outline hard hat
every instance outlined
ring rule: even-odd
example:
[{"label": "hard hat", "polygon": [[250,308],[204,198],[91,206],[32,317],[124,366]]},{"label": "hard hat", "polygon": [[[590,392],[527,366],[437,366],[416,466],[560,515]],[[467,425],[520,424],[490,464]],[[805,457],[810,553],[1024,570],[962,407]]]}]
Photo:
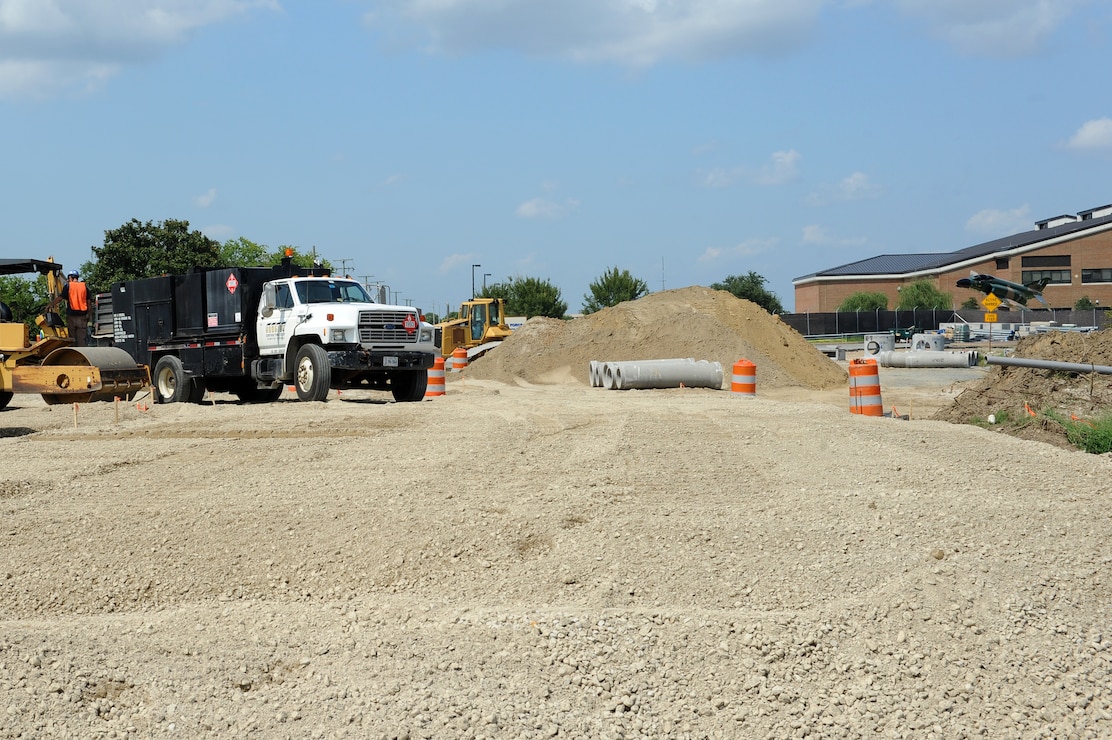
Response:
[{"label": "hard hat", "polygon": [[67,273],[67,277],[72,278],[78,278],[80,273],[76,270],[71,270]]}]

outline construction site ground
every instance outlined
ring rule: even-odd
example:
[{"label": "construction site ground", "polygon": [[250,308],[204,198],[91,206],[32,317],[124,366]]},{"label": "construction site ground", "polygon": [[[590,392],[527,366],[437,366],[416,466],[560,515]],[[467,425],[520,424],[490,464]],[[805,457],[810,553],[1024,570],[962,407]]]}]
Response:
[{"label": "construction site ground", "polygon": [[[884,405],[910,420],[851,415],[846,372],[773,317],[724,293],[693,288],[664,292],[569,322],[534,320],[462,373],[449,373],[445,397],[394,404],[387,393],[343,392],[322,403],[239,404],[232,396],[210,395],[204,404],[47,406],[38,397],[17,395],[0,419],[0,737],[690,737],[1106,737],[1112,734],[1109,457],[936,417],[1027,403],[1049,382],[1048,404],[1069,379],[1046,373],[1020,381],[998,368],[880,369]],[[612,391],[588,386],[588,362],[693,356],[725,364],[746,357],[758,365],[757,396],[697,388]],[[1093,414],[1108,380],[1086,378]],[[1091,357],[1105,339],[1089,337]]]}]

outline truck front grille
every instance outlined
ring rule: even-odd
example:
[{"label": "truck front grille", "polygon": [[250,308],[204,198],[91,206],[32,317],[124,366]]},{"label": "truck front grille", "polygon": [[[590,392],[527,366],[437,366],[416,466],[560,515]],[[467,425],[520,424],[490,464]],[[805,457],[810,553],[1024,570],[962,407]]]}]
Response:
[{"label": "truck front grille", "polygon": [[416,333],[407,332],[404,326],[404,322],[407,316],[415,316],[411,313],[387,311],[378,312],[372,311],[361,311],[359,315],[359,335],[361,344],[376,344],[383,343],[402,344],[415,341],[417,337]]}]

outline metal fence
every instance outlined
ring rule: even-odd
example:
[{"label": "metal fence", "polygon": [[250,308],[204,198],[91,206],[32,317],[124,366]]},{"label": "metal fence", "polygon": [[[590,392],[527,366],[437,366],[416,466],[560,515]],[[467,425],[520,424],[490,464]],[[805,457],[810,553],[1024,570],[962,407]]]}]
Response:
[{"label": "metal fence", "polygon": [[[926,331],[936,331],[942,323],[979,323],[984,321],[985,310],[945,310],[917,309],[908,311],[880,310],[872,311],[780,314],[780,319],[800,333],[810,337],[854,335],[876,333],[886,333],[901,329],[917,328]],[[1064,310],[1023,308],[996,312],[998,322],[1017,324],[1052,321],[1062,325],[1093,326],[1102,329],[1112,325],[1108,309],[1100,308],[1077,310]]]}]

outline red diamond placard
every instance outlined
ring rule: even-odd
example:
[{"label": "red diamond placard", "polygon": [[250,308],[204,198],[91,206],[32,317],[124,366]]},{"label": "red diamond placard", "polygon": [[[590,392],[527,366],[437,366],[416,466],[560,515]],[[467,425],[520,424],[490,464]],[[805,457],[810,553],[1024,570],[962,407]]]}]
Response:
[{"label": "red diamond placard", "polygon": [[230,293],[234,294],[238,286],[238,281],[234,274],[228,276],[228,278],[226,282],[226,286]]}]

